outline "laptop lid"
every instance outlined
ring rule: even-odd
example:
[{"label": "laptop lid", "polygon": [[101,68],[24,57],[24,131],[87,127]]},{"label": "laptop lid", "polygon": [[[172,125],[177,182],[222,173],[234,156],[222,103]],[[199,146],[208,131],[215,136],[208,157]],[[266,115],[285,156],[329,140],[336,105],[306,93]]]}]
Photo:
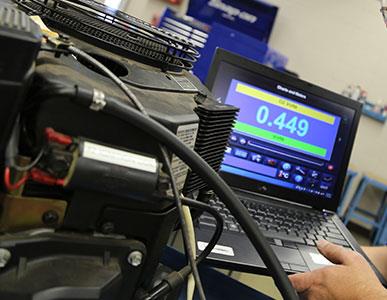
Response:
[{"label": "laptop lid", "polygon": [[239,107],[240,111],[232,133],[221,167],[221,176],[233,187],[283,199],[321,209],[336,210],[338,205],[361,112],[361,104],[317,86],[281,72],[273,70],[258,63],[224,50],[217,48],[207,80],[207,86],[219,101]]}]

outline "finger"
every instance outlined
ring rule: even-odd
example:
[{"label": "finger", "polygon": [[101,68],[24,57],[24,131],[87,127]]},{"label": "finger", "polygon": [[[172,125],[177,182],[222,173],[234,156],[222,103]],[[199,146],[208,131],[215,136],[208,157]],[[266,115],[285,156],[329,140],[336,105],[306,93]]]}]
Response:
[{"label": "finger", "polygon": [[313,278],[314,274],[312,272],[308,272],[308,273],[297,274],[291,275],[288,276],[293,286],[298,293],[302,293],[308,290],[313,284]]},{"label": "finger", "polygon": [[349,260],[348,253],[343,247],[333,244],[325,240],[318,240],[317,245],[319,252],[323,255],[330,261],[336,264],[348,264]]}]

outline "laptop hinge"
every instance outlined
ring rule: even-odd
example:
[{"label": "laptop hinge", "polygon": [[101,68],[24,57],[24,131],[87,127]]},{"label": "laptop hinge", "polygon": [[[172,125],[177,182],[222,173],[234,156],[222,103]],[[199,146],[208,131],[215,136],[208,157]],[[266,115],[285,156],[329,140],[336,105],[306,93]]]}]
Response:
[{"label": "laptop hinge", "polygon": [[336,212],[330,210],[324,209],[323,208],[322,212],[332,214],[336,214]]},{"label": "laptop hinge", "polygon": [[253,195],[251,196],[256,196],[268,199],[277,201],[285,204],[289,204],[294,205],[305,208],[312,208],[313,210],[313,207],[308,205],[302,204],[295,202],[290,201],[272,196],[270,196],[263,194],[257,193],[250,191],[248,191],[241,189],[233,187],[232,189],[237,192],[244,194]]}]

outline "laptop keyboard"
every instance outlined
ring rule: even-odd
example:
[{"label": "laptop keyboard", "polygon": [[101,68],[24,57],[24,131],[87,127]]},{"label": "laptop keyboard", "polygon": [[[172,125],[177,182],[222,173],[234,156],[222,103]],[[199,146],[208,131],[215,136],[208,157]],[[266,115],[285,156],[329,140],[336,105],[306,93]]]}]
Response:
[{"label": "laptop keyboard", "polygon": [[[316,246],[316,241],[324,239],[338,245],[350,248],[350,246],[332,220],[330,215],[318,212],[297,210],[290,209],[259,202],[246,200],[241,200],[270,244],[285,247],[297,249],[297,244],[312,246]],[[236,220],[222,202],[218,200],[210,200],[210,205],[218,211],[224,220],[224,231],[228,231],[245,234]],[[199,219],[199,227],[216,227],[216,221],[211,215],[204,213]]]}]

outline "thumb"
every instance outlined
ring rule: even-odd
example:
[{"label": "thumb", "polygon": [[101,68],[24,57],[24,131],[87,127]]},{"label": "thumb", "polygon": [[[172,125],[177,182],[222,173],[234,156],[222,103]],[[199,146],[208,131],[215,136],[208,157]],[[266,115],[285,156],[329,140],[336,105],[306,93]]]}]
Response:
[{"label": "thumb", "polygon": [[317,246],[320,253],[325,256],[328,260],[336,264],[347,264],[348,262],[348,251],[347,251],[342,247],[331,243],[325,240],[321,240],[317,242]]},{"label": "thumb", "polygon": [[298,293],[302,293],[309,289],[313,284],[313,276],[314,276],[313,272],[309,272],[307,273],[303,273],[291,275],[288,276],[291,283],[295,289]]}]

